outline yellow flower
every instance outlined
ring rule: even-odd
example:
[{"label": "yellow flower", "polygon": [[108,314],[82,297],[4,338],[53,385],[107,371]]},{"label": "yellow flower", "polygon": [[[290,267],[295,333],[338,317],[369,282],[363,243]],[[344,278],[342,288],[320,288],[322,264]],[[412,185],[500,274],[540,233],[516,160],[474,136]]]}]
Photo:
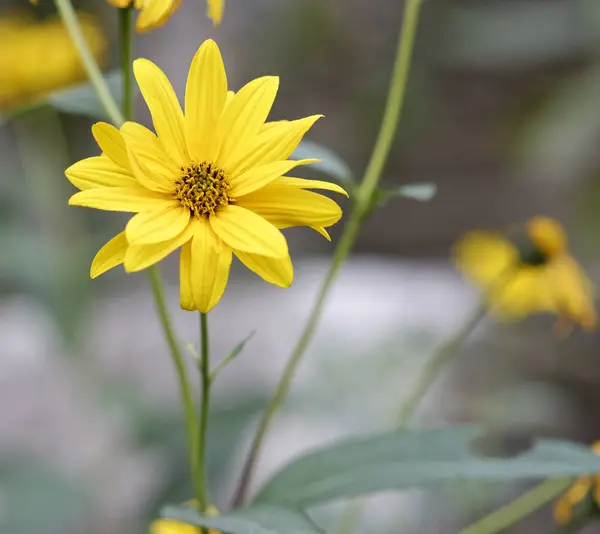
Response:
[{"label": "yellow flower", "polygon": [[328,237],[324,228],[335,224],[341,218],[341,209],[333,200],[306,189],[324,189],[345,194],[343,189],[332,183],[282,176],[298,166],[315,160],[287,160],[304,135],[320,116],[316,115],[298,120],[264,123],[275,99],[279,81],[277,77],[267,76],[250,81],[237,93],[228,95],[226,75],[220,52],[214,41],[208,40],[200,47],[191,64],[185,92],[185,116],[167,78],[157,66],[144,58],[134,61],[134,74],[151,113],[157,135],[137,123],[125,122],[120,131],[104,123],[96,124],[91,131],[104,154],[78,162],[65,171],[68,178],[81,191],[71,197],[69,204],[105,210],[137,213],[129,221],[125,230],[110,241],[98,252],[91,266],[91,276],[95,277],[122,262],[127,272],[139,271],[154,264],[181,247],[180,266],[181,306],[187,310],[209,311],[220,300],[227,282],[233,253],[247,267],[272,284],[287,288],[293,280],[293,269],[285,238],[279,229],[295,226],[309,226]]},{"label": "yellow flower", "polygon": [[[596,504],[600,506],[600,475],[589,475],[578,478],[575,482],[556,502],[553,509],[555,522],[560,525],[564,525],[570,521],[572,517],[573,508],[580,503],[591,493]],[[600,441],[595,441],[591,447],[592,451],[596,454],[600,454]]]},{"label": "yellow flower", "polygon": [[[16,14],[0,19],[0,109],[8,109],[31,104],[48,93],[85,79],[85,73],[78,55],[61,21],[55,18],[42,22],[38,22],[24,14]],[[100,27],[88,16],[80,15],[80,21],[85,36],[96,59],[101,61],[106,50],[106,41]]]},{"label": "yellow flower", "polygon": [[[139,32],[145,32],[154,29],[163,25],[178,8],[181,4],[181,0],[107,0],[110,4],[116,7],[123,8],[127,7],[133,4],[135,8],[140,11],[136,24],[136,30]],[[222,19],[224,8],[225,0],[207,0],[207,16],[212,20],[214,25],[218,26]]]},{"label": "yellow flower", "polygon": [[[160,519],[153,522],[150,527],[150,534],[201,534],[205,531],[195,526],[186,524],[169,519]],[[219,511],[212,505],[207,507],[206,512],[206,516],[219,516]],[[208,534],[220,534],[220,532],[212,529],[208,530]]]},{"label": "yellow flower", "polygon": [[167,519],[161,519],[153,522],[150,528],[150,534],[199,534],[199,528],[195,526]]},{"label": "yellow flower", "polygon": [[544,312],[557,314],[561,322],[578,323],[587,330],[594,329],[597,321],[595,307],[592,299],[593,287],[580,267],[569,254],[566,235],[558,221],[544,217],[536,217],[527,222],[524,234],[513,240],[500,233],[477,231],[466,234],[455,246],[454,257],[457,266],[470,281],[485,291],[492,311],[503,319],[519,319],[531,314]]},{"label": "yellow flower", "polygon": [[225,4],[225,0],[207,0],[207,15],[212,21],[215,26],[219,26],[222,20]]}]

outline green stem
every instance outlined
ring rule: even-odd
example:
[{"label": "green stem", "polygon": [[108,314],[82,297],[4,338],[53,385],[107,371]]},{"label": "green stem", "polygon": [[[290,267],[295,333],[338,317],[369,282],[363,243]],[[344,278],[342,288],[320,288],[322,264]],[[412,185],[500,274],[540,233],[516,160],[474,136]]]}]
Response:
[{"label": "green stem", "polygon": [[97,95],[109,118],[118,128],[123,122],[123,117],[118,105],[115,101],[96,61],[87,43],[73,6],[70,0],[54,0],[55,5],[65,25],[71,39],[79,55],[87,75],[96,92]]},{"label": "green stem", "polygon": [[456,350],[469,336],[473,332],[480,322],[486,315],[486,307],[483,301],[477,307],[464,324],[446,340],[440,344],[434,352],[427,360],[420,374],[409,393],[402,402],[398,414],[397,425],[401,427],[408,424],[427,392],[454,355]]},{"label": "green stem", "polygon": [[405,4],[401,30],[397,47],[393,73],[387,98],[385,110],[380,129],[370,161],[359,189],[359,200],[362,204],[362,209],[365,213],[370,206],[372,196],[379,182],[393,142],[403,107],[415,38],[418,24],[422,0],[406,0]]},{"label": "green stem", "polygon": [[206,443],[210,404],[210,396],[211,378],[209,352],[209,344],[207,314],[200,312],[201,348],[201,355],[199,365],[201,380],[201,402],[200,421],[198,429],[198,479],[199,483],[197,488],[198,492],[198,508],[202,513],[208,505],[208,491],[206,467]]},{"label": "green stem", "polygon": [[527,492],[508,504],[494,511],[485,517],[460,532],[459,534],[495,534],[506,529],[530,515],[565,491],[572,482],[572,479],[558,478],[552,478],[546,480],[531,490]]},{"label": "green stem", "polygon": [[119,9],[119,19],[120,41],[121,45],[120,52],[121,67],[123,75],[123,97],[122,108],[125,121],[133,119],[133,72],[132,68],[133,62],[133,41],[132,37],[133,9],[132,5],[125,8]]},{"label": "green stem", "polygon": [[192,474],[192,480],[197,492],[200,493],[200,482],[197,476],[198,471],[196,449],[197,451],[196,440],[198,433],[197,417],[192,393],[187,376],[184,360],[172,326],[165,299],[162,281],[158,267],[154,265],[148,269],[152,289],[157,310],[169,347],[179,384],[181,398],[184,409],[187,433],[190,466]]},{"label": "green stem", "polygon": [[422,0],[406,0],[401,32],[399,37],[394,66],[382,122],[372,155],[361,183],[356,192],[355,205],[336,248],[329,270],[321,286],[318,296],[299,340],[288,360],[275,392],[262,415],[233,498],[233,507],[239,506],[244,503],[260,450],[274,417],[281,407],[289,391],[291,383],[302,357],[314,334],[333,283],[340,269],[353,247],[364,219],[370,208],[372,198],[378,184],[393,142],[403,105],[412,54]]},{"label": "green stem", "polygon": [[358,500],[354,500],[345,505],[338,523],[337,534],[351,534],[355,532],[361,518],[363,510],[363,502]]}]

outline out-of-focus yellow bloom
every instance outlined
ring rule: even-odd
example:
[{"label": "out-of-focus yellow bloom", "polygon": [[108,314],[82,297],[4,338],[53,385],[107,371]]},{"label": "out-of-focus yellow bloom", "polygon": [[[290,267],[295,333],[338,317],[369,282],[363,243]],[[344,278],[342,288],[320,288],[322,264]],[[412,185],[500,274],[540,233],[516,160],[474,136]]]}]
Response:
[{"label": "out-of-focus yellow bloom", "polygon": [[215,26],[219,26],[222,20],[225,4],[225,0],[207,0],[207,15],[212,21]]},{"label": "out-of-focus yellow bloom", "polygon": [[[153,522],[150,527],[150,534],[203,534],[204,530],[192,525],[186,524],[168,519],[160,519]],[[219,516],[219,511],[212,505],[207,507],[205,514],[208,516]],[[210,529],[207,534],[222,534],[218,531]]]},{"label": "out-of-focus yellow bloom", "polygon": [[[556,523],[562,526],[571,520],[573,513],[573,508],[580,503],[591,493],[594,500],[599,507],[600,505],[600,475],[589,475],[578,478],[574,483],[556,502],[553,509],[554,518]],[[597,441],[592,444],[591,448],[594,453],[600,455],[600,441]]]},{"label": "out-of-focus yellow bloom", "polygon": [[[147,32],[163,25],[178,8],[181,4],[181,0],[108,0],[109,3],[116,7],[123,8],[132,5],[140,11],[136,24],[136,30],[139,32]],[[222,19],[225,0],[207,0],[207,15],[212,21],[215,26],[219,25]]]},{"label": "out-of-focus yellow bloom", "polygon": [[[38,23],[27,15],[17,14],[0,19],[0,109],[14,108],[33,103],[48,93],[85,79],[85,72],[77,53],[61,21],[57,18]],[[80,15],[80,20],[84,34],[96,59],[101,62],[106,50],[106,40],[99,26],[88,15]]]},{"label": "out-of-focus yellow bloom", "polygon": [[505,319],[520,319],[528,315],[538,313],[553,313],[559,316],[559,325],[577,323],[587,330],[593,329],[597,322],[592,286],[580,267],[569,254],[566,235],[559,222],[545,217],[537,217],[528,221],[523,235],[513,240],[501,233],[478,231],[470,232],[460,239],[454,249],[454,259],[457,266],[467,278],[485,292],[492,312]]},{"label": "out-of-focus yellow bloom", "polygon": [[80,161],[66,170],[66,176],[80,191],[71,197],[69,204],[97,209],[135,213],[124,230],[102,248],[92,262],[91,276],[95,277],[122,263],[127,272],[137,272],[154,264],[180,248],[180,292],[182,309],[207,312],[219,302],[227,284],[233,254],[247,267],[271,284],[287,288],[293,281],[293,268],[286,240],[280,229],[306,225],[327,236],[326,228],[338,222],[343,212],[334,200],[309,189],[326,190],[347,194],[340,186],[331,183],[285,176],[291,169],[316,161],[289,159],[305,134],[321,116],[315,115],[297,120],[266,123],[279,86],[278,77],[266,76],[250,81],[228,100],[227,76],[219,49],[214,41],[208,40],[201,45],[192,62],[187,79],[184,114],[169,80],[156,65],[145,59],[135,60],[133,70],[142,94],[151,112],[156,134],[139,124],[127,121],[120,130],[103,123],[96,124],[92,131],[103,155]]}]

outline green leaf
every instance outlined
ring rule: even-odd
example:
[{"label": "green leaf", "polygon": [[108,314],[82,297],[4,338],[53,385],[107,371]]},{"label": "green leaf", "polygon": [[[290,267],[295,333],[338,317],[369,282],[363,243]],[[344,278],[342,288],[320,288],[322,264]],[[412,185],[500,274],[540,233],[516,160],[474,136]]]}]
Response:
[{"label": "green leaf", "polygon": [[210,381],[212,382],[224,368],[242,352],[246,344],[254,335],[256,331],[253,331],[229,352],[210,373]]},{"label": "green leaf", "polygon": [[229,514],[216,517],[201,516],[195,509],[190,508],[169,506],[162,511],[161,516],[184,523],[216,530],[228,534],[319,534],[323,532],[305,513],[295,509],[269,505],[259,506],[235,510]]},{"label": "green leaf", "polygon": [[[98,98],[92,85],[88,81],[50,93],[43,98],[23,107],[5,112],[0,118],[0,128],[13,119],[33,113],[45,106],[50,106],[64,113],[82,115],[94,119],[109,120],[101,103]],[[115,70],[105,75],[105,79],[111,92],[117,103],[121,102],[123,97],[122,86],[122,80],[123,76],[121,70]]]},{"label": "green leaf", "polygon": [[[45,103],[61,111],[66,113],[83,115],[95,119],[109,120],[102,105],[98,99],[94,89],[90,83],[85,83],[55,92],[49,95]],[[119,104],[122,100],[122,80],[123,76],[121,71],[117,70],[105,75],[105,79],[113,96]]]},{"label": "green leaf", "polygon": [[[371,493],[417,487],[436,487],[443,483],[466,479],[495,480],[532,479],[550,477],[567,477],[600,472],[600,458],[582,445],[558,440],[538,440],[530,449],[508,458],[481,453],[481,443],[493,435],[486,435],[483,426],[470,426],[423,430],[402,430],[361,438],[348,439],[306,454],[285,467],[269,481],[255,499],[255,503],[265,503],[303,507]],[[477,451],[474,445],[475,439],[479,445]]]},{"label": "green leaf", "polygon": [[423,182],[424,183],[409,184],[398,187],[390,191],[390,196],[398,196],[412,199],[423,202],[429,201],[437,194],[437,185],[433,183]]},{"label": "green leaf", "polygon": [[426,202],[432,199],[437,194],[437,185],[429,182],[408,184],[392,188],[379,187],[374,193],[370,205],[371,210],[384,205],[391,199],[397,197],[403,197],[422,202]]},{"label": "green leaf", "polygon": [[310,168],[316,171],[330,176],[341,184],[354,184],[355,179],[349,166],[341,157],[325,146],[309,141],[303,140],[290,157],[292,159],[316,158],[322,160],[318,162],[311,164]]}]

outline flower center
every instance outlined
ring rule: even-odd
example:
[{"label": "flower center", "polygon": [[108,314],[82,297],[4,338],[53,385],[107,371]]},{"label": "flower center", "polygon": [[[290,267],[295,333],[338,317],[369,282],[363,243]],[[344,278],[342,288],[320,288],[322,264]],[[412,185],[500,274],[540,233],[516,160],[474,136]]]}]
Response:
[{"label": "flower center", "polygon": [[227,205],[233,201],[226,193],[231,189],[231,185],[222,169],[209,162],[193,163],[181,167],[181,176],[175,181],[175,197],[180,201],[181,205],[189,209],[192,214],[198,218],[215,214],[218,209]]},{"label": "flower center", "polygon": [[551,258],[551,257],[538,247],[528,235],[522,234],[514,239],[513,243],[517,248],[519,255],[520,264],[535,267],[541,267],[547,265]]}]

